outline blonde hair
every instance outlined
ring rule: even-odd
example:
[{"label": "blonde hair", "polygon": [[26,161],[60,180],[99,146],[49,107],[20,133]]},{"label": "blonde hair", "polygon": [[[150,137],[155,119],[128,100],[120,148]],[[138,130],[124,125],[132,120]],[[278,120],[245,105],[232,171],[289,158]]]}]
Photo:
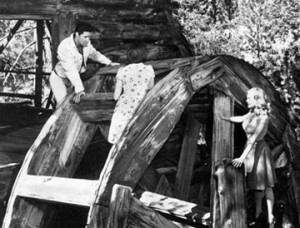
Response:
[{"label": "blonde hair", "polygon": [[266,94],[263,89],[262,89],[258,87],[254,87],[250,89],[249,89],[247,93],[248,95],[253,96],[253,97],[256,102],[255,101],[255,106],[252,111],[259,115],[260,114],[269,114],[271,111],[270,103],[268,98]]}]

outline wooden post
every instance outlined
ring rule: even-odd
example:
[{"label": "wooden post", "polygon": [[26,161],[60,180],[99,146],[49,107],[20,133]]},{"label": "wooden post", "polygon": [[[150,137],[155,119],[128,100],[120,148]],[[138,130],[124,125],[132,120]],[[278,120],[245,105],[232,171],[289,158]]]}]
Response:
[{"label": "wooden post", "polygon": [[185,130],[184,137],[181,150],[180,158],[178,166],[178,170],[176,176],[175,185],[175,189],[176,197],[183,200],[187,200],[189,195],[191,181],[194,167],[194,163],[197,150],[197,141],[200,127],[200,123],[194,118],[188,110],[187,115],[187,121],[185,126]]},{"label": "wooden post", "polygon": [[[210,222],[210,217],[209,208],[197,205],[197,204],[177,199],[177,198],[166,197],[165,195],[162,195],[146,191],[141,194],[139,198],[140,201],[147,206],[157,211],[159,211],[168,216],[172,220],[176,221],[176,218],[182,218],[182,223],[187,224],[193,224],[193,227],[202,227],[202,225],[209,226]],[[162,225],[157,227],[163,227]]]},{"label": "wooden post", "polygon": [[[228,207],[227,201],[232,199],[227,199],[228,195],[224,196],[223,189],[228,189],[228,183],[223,183],[223,178],[219,178],[222,172],[223,172],[221,168],[215,170],[216,165],[223,161],[223,159],[227,158],[232,159],[234,155],[233,140],[233,124],[222,120],[217,116],[220,115],[228,117],[233,115],[233,102],[230,97],[227,96],[216,91],[214,102],[214,116],[213,135],[212,162],[211,195],[212,225],[213,228],[219,228],[226,227],[241,228],[246,227],[246,217],[244,213],[244,208],[240,211],[236,211],[236,205],[237,201],[233,201],[233,208]],[[239,198],[244,199],[243,193],[244,189],[239,186],[234,186],[233,184],[231,191],[236,191],[240,193]],[[233,220],[237,217],[239,218],[237,221]],[[220,206],[222,205],[226,205],[225,208]],[[221,185],[222,189],[218,189]]]},{"label": "wooden post", "polygon": [[35,100],[34,100],[36,108],[37,107],[41,107],[42,95],[42,91],[43,65],[43,49],[44,25],[44,21],[42,20],[37,20],[37,45],[37,57],[36,66],[37,64],[35,79]]},{"label": "wooden post", "polygon": [[57,60],[57,49],[60,42],[65,38],[66,38],[71,35],[75,27],[75,17],[74,13],[69,11],[70,12],[61,12],[54,17],[53,24],[51,28],[52,32],[52,60],[53,66],[56,64]]},{"label": "wooden post", "polygon": [[113,188],[112,193],[111,199],[109,207],[109,217],[108,221],[107,228],[122,228],[127,227],[127,219],[129,211],[131,198],[132,189],[128,187],[115,184]]},{"label": "wooden post", "polygon": [[215,167],[216,187],[217,190],[215,191],[218,195],[219,200],[220,221],[221,227],[232,228],[246,228],[247,226],[246,205],[244,173],[244,166],[238,169],[234,168],[231,164],[231,160],[224,159],[223,162],[219,162]]},{"label": "wooden post", "polygon": [[133,227],[146,228],[155,227],[174,228],[178,228],[178,226],[176,225],[171,221],[167,219],[161,215],[153,209],[147,206],[137,199],[133,197],[132,197],[130,201],[129,213],[128,218],[128,227]]},{"label": "wooden post", "polygon": [[294,213],[297,213],[298,217],[297,221],[292,221],[296,224],[300,224],[300,186],[299,182],[300,176],[300,157],[299,153],[300,149],[299,142],[298,143],[295,135],[292,130],[290,125],[288,123],[282,137],[282,141],[285,147],[289,153],[289,158],[290,156],[291,161],[294,165],[291,175],[292,185],[293,196],[295,200],[295,201],[288,202],[293,205],[293,208],[297,209],[297,212],[294,211]]},{"label": "wooden post", "polygon": [[[113,146],[110,151],[99,178],[99,188],[96,197],[96,202],[102,205],[107,205],[111,194],[112,186],[116,183],[128,186],[134,188],[136,184],[145,171],[152,160],[168,138],[180,117],[185,107],[195,91],[215,80],[223,75],[223,70],[222,65],[217,58],[204,64],[195,61],[191,67],[183,67],[173,70],[169,75],[164,78],[150,91],[125,129],[118,143]],[[93,207],[90,211],[87,224],[89,225],[94,216]]]},{"label": "wooden post", "polygon": [[[26,179],[27,174],[34,175],[40,175],[56,177],[72,177],[74,174],[85,152],[97,129],[97,124],[84,123],[73,109],[70,101],[73,95],[69,95],[65,100],[47,121],[37,138],[27,153],[13,188],[9,201],[3,224],[3,228],[14,227],[18,227],[22,228],[34,226],[45,227],[50,222],[55,211],[55,207],[33,200],[29,201],[17,196],[25,185],[21,180]],[[96,78],[92,78],[85,83],[85,87],[88,93],[93,93],[97,91],[103,81]]]}]

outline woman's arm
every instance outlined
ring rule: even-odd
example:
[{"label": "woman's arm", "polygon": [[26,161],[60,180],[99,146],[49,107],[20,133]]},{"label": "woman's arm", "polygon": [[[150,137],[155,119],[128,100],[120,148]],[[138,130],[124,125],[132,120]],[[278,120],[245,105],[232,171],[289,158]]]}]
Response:
[{"label": "woman's arm", "polygon": [[245,115],[241,116],[240,116],[224,117],[219,114],[216,114],[220,117],[219,118],[225,121],[237,123],[239,123],[243,122],[243,121],[245,117]]},{"label": "woman's arm", "polygon": [[117,78],[116,85],[115,84],[114,99],[117,100],[118,100],[122,92],[122,82],[121,80]]}]

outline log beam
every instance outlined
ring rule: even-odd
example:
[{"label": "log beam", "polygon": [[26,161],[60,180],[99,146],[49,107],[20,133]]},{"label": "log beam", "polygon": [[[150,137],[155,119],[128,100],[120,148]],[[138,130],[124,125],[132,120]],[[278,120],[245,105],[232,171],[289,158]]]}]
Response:
[{"label": "log beam", "polygon": [[57,177],[41,176],[27,175],[21,179],[19,183],[19,187],[16,192],[18,196],[28,197],[31,198],[44,200],[53,202],[57,202],[76,205],[90,207],[93,203],[93,196],[97,186],[97,181],[89,180],[67,178]]},{"label": "log beam", "polygon": [[[72,108],[70,101],[74,94],[68,96],[65,100],[52,115],[43,127],[40,133],[28,151],[16,180],[9,200],[6,214],[3,223],[3,228],[16,227],[23,228],[39,224],[45,225],[46,221],[51,223],[51,217],[54,213],[55,209],[45,205],[32,201],[28,201],[18,196],[18,192],[23,178],[26,178],[26,174],[64,177],[72,177],[74,174],[81,160],[97,129],[97,124],[92,124],[84,123]],[[103,83],[103,79],[92,78],[85,83],[86,89],[88,93],[96,93]]]},{"label": "log beam", "polygon": [[192,114],[188,110],[187,116],[184,137],[181,149],[180,158],[176,175],[175,185],[175,189],[176,197],[183,200],[187,200],[189,196],[191,182],[193,173],[194,165],[197,149],[197,142],[200,128],[200,124],[197,120],[193,118]]},{"label": "log beam", "polygon": [[112,190],[112,194],[110,203],[109,208],[109,216],[108,221],[107,228],[120,228],[127,227],[128,214],[130,209],[131,197],[132,189],[128,187],[124,186],[122,186],[115,184]]},{"label": "log beam", "polygon": [[299,156],[300,147],[295,135],[292,130],[290,125],[287,125],[283,135],[282,139],[284,146],[289,153],[289,157],[290,157],[293,169],[292,172],[291,177],[293,188],[291,188],[293,193],[293,197],[295,198],[295,202],[290,202],[292,203],[294,208],[297,208],[298,220],[299,221],[294,221],[296,225],[300,223],[300,186],[299,182],[300,174],[299,167],[300,169],[300,154]]},{"label": "log beam", "polygon": [[194,224],[198,224],[198,226],[205,225],[210,225],[210,217],[209,208],[203,207],[196,204],[177,199],[154,193],[145,191],[140,195],[139,200],[147,206],[157,211],[174,216],[173,219],[176,220],[175,217],[180,218],[188,223],[189,222],[193,222]]},{"label": "log beam", "polygon": [[[133,188],[136,184],[152,160],[168,138],[190,99],[195,92],[194,88],[200,89],[223,75],[222,65],[217,58],[209,62],[202,64],[198,61],[193,62],[191,67],[185,67],[179,68],[173,71],[159,82],[155,86],[149,93],[138,109],[134,116],[125,129],[118,143],[113,146],[109,154],[99,179],[99,187],[96,202],[102,205],[108,205],[108,200],[110,197],[112,187],[115,183],[125,185]],[[92,208],[88,218],[88,225],[94,215]]]},{"label": "log beam", "polygon": [[233,116],[233,112],[234,104],[232,99],[224,94],[216,91],[214,101],[214,119],[213,132],[212,155],[212,163],[211,192],[211,212],[213,216],[212,221],[212,228],[219,228],[226,227],[241,228],[246,227],[245,204],[241,206],[240,210],[236,210],[237,202],[239,201],[233,201],[231,206],[227,200],[231,200],[228,195],[224,196],[224,188],[228,191],[237,191],[242,197],[240,200],[245,200],[244,189],[236,185],[230,185],[231,189],[230,190],[227,182],[223,183],[228,179],[223,180],[226,176],[219,179],[220,173],[224,174],[224,169],[215,169],[216,165],[226,158],[232,159],[234,156],[234,143],[233,124],[222,120],[217,115],[226,116]]},{"label": "log beam", "polygon": [[[218,210],[220,213],[220,221],[213,220],[213,227],[223,228],[247,228],[247,222],[246,199],[246,190],[244,178],[244,167],[238,169],[234,168],[231,164],[231,160],[224,159],[224,161],[219,163],[215,167],[216,189],[219,203],[217,212]],[[217,227],[216,224],[220,224]]]},{"label": "log beam", "polygon": [[82,98],[80,103],[75,104],[74,102],[71,102],[73,107],[76,111],[80,117],[84,122],[97,123],[104,121],[110,121],[115,107],[116,102],[113,98],[113,93],[95,93],[91,94],[87,94]]}]

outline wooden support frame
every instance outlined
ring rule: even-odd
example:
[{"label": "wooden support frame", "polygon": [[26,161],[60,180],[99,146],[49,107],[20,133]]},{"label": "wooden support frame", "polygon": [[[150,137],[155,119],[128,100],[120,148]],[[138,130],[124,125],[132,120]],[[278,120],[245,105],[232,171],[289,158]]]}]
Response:
[{"label": "wooden support frame", "polygon": [[[180,220],[184,224],[192,224],[195,226],[200,227],[204,224],[208,225],[209,217],[208,209],[200,207],[195,204],[173,198],[166,197],[155,193],[147,192],[143,192],[140,198],[137,198],[132,195],[132,189],[126,186],[115,184],[113,187],[109,207],[109,214],[108,223],[100,227],[113,228],[138,227],[155,227],[178,228],[178,226],[172,221]],[[164,216],[160,214],[164,214]]]},{"label": "wooden support frame", "polygon": [[25,20],[31,20],[35,21],[37,25],[36,34],[37,39],[36,44],[37,53],[36,68],[36,72],[16,71],[11,70],[5,71],[0,72],[12,73],[35,74],[35,91],[34,95],[28,94],[9,93],[3,92],[0,93],[0,96],[17,97],[19,98],[32,99],[34,100],[35,107],[41,108],[42,104],[42,97],[43,85],[42,81],[43,75],[49,75],[50,73],[43,72],[43,54],[44,40],[43,42],[45,32],[44,27],[44,21],[47,17],[41,17],[34,15],[27,15],[25,16],[21,15],[17,18],[14,18],[17,16],[5,15],[0,14],[0,18],[6,20],[15,20],[20,19],[16,24],[9,34],[7,39],[8,39],[7,43],[3,46],[0,47],[0,55],[11,39],[15,34]]},{"label": "wooden support frame", "polygon": [[8,38],[7,36],[7,41],[5,45],[0,46],[0,54],[2,54],[2,53],[5,48],[9,43],[10,41],[13,37],[22,24],[23,24],[24,20],[18,20],[18,21],[15,25],[11,30],[9,33]]},{"label": "wooden support frame", "polygon": [[35,100],[34,98],[35,106],[37,107],[41,107],[42,101],[42,90],[43,66],[43,49],[44,43],[43,45],[44,29],[44,21],[42,20],[38,20],[36,21],[37,25],[37,31],[36,29],[37,35],[37,65],[35,79]]},{"label": "wooden support frame", "polygon": [[[228,122],[221,120],[218,115],[227,116],[225,117],[233,116],[234,102],[230,97],[220,92],[216,91],[214,101],[214,114],[213,137],[212,160],[211,195],[212,193],[211,200],[212,228],[225,228],[229,227],[236,228],[246,228],[246,222],[247,220],[245,210],[245,203],[241,204],[241,208],[237,208],[237,202],[245,202],[245,192],[244,185],[240,186],[228,184],[239,180],[241,180],[236,178],[235,174],[232,176],[233,180],[229,183],[227,175],[228,173],[224,167],[225,166],[220,166],[224,159],[233,159],[234,153],[234,138],[233,130],[234,125]],[[229,199],[230,196],[237,197],[230,194],[230,192],[237,192],[238,199],[230,202],[231,198]],[[235,173],[238,171],[234,170],[231,172]]]},{"label": "wooden support frame", "polygon": [[183,200],[187,200],[189,195],[190,187],[194,166],[195,158],[197,150],[197,143],[199,132],[200,127],[200,123],[193,117],[191,113],[187,109],[187,119],[185,127],[184,139],[183,140],[178,168],[176,176],[175,185],[175,189],[176,197]]}]

